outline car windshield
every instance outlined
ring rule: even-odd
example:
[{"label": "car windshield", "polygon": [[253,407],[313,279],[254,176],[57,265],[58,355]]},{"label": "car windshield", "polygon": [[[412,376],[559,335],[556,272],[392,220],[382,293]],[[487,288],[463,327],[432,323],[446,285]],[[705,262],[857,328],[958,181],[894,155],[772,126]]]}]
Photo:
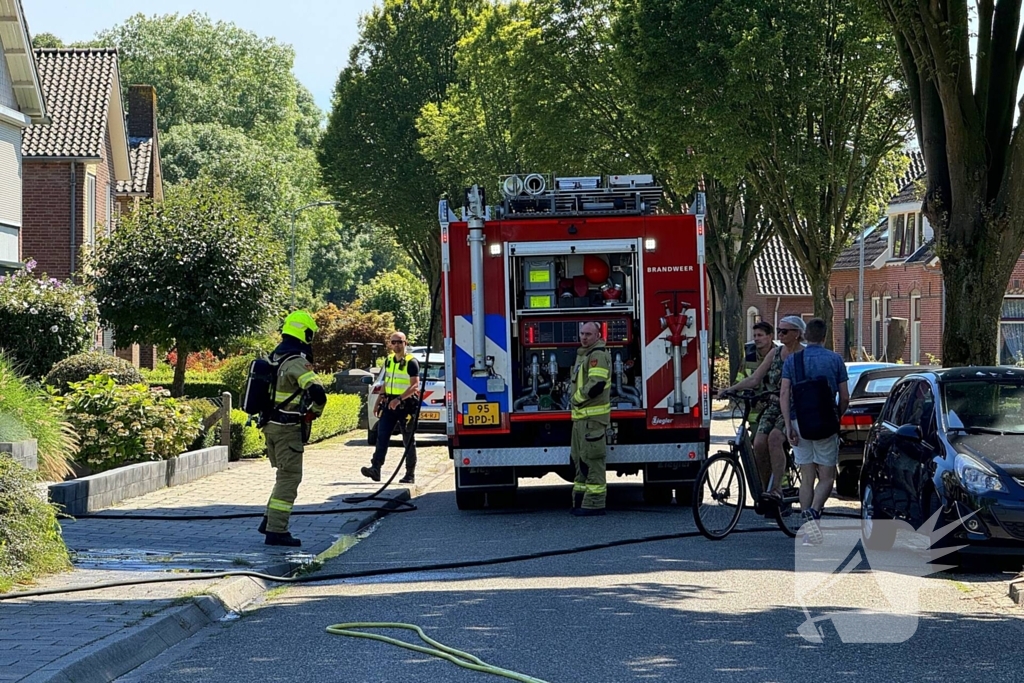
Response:
[{"label": "car windshield", "polygon": [[956,381],[943,384],[942,397],[943,411],[951,430],[962,426],[965,431],[1008,433],[1024,433],[1024,384],[1016,382],[966,381]]},{"label": "car windshield", "polygon": [[864,389],[865,394],[887,395],[891,390],[895,383],[902,378],[898,377],[885,377],[876,379],[870,379],[867,383]]},{"label": "car windshield", "polygon": [[854,365],[847,364],[848,386],[851,391],[855,388],[858,380],[861,374],[866,371],[881,368],[888,367],[890,364],[880,363],[875,364],[871,363],[858,363]]}]

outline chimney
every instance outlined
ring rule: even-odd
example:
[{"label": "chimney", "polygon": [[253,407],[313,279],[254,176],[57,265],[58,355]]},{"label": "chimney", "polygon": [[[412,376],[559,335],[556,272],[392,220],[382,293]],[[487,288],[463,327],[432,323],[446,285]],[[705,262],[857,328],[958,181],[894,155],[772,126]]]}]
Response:
[{"label": "chimney", "polygon": [[129,138],[154,138],[157,127],[156,120],[157,111],[156,92],[154,87],[150,85],[141,85],[135,84],[129,86],[128,100],[127,130]]}]

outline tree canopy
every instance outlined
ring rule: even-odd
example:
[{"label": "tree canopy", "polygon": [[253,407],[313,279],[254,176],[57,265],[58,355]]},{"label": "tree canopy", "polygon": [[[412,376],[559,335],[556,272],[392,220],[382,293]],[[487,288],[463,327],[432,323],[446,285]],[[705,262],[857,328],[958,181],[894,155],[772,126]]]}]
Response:
[{"label": "tree canopy", "polygon": [[140,209],[123,217],[110,237],[102,241],[87,265],[101,317],[112,329],[120,347],[136,343],[176,347],[178,359],[171,394],[180,396],[184,388],[185,364],[189,352],[204,349],[216,349],[238,337],[259,331],[267,319],[278,312],[277,305],[284,291],[284,269],[268,233],[237,196],[206,182],[187,182],[170,188],[162,203],[146,202]]}]

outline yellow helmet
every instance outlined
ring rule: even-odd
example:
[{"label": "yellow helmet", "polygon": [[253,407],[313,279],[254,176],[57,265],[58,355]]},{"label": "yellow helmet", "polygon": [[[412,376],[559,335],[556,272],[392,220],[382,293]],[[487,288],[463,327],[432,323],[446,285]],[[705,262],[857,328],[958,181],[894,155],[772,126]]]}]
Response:
[{"label": "yellow helmet", "polygon": [[289,314],[285,320],[282,329],[282,334],[292,336],[305,343],[310,344],[318,328],[312,316],[304,310],[296,310]]}]

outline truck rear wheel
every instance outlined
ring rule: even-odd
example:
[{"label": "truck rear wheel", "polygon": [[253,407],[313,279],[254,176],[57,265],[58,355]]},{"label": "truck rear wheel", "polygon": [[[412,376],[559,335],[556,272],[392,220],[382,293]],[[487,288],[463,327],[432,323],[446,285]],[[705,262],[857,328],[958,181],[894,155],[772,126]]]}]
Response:
[{"label": "truck rear wheel", "polygon": [[458,509],[463,510],[478,510],[483,508],[485,503],[485,494],[479,491],[456,488],[455,495]]},{"label": "truck rear wheel", "polygon": [[652,485],[648,484],[643,486],[643,498],[645,503],[649,505],[668,505],[672,502],[673,490],[671,486],[657,485]]},{"label": "truck rear wheel", "polygon": [[517,494],[517,489],[506,489],[508,490],[494,491],[487,494],[488,502],[491,508],[511,508],[515,506]]}]

